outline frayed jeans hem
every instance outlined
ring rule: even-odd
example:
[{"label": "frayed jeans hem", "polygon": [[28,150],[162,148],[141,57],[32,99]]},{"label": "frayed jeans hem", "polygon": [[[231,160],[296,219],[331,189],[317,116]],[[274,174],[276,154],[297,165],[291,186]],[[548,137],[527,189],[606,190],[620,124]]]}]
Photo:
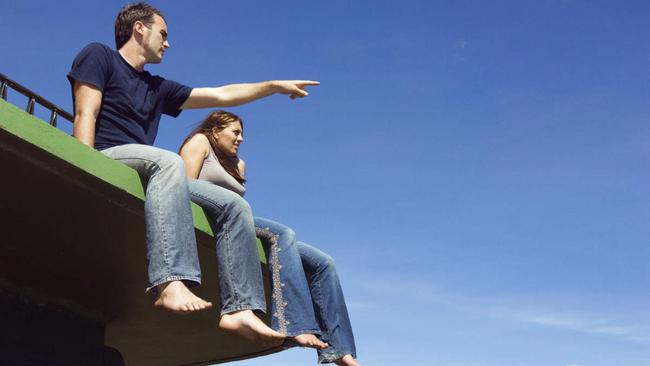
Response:
[{"label": "frayed jeans hem", "polygon": [[239,306],[235,306],[227,309],[223,309],[220,314],[220,317],[224,317],[222,316],[235,312],[249,310],[258,311],[266,314],[265,307],[261,306],[249,305],[241,305]]},{"label": "frayed jeans hem", "polygon": [[154,282],[150,286],[145,289],[145,293],[150,293],[157,296],[157,286],[166,283],[174,281],[181,281],[189,288],[198,286],[202,283],[199,277],[177,276],[169,276]]},{"label": "frayed jeans hem", "polygon": [[319,353],[318,359],[318,363],[321,364],[333,363],[337,360],[342,358],[346,355],[350,354],[355,360],[357,357],[356,353],[343,351],[335,351],[331,353]]}]

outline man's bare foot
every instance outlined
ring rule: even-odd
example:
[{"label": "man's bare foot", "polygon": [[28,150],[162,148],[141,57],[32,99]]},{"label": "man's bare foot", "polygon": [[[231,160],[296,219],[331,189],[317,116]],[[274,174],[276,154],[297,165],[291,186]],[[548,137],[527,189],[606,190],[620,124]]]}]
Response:
[{"label": "man's bare foot", "polygon": [[302,347],[307,347],[317,349],[323,349],[329,346],[327,343],[323,342],[314,335],[312,334],[301,334],[292,338],[294,342],[298,345]]},{"label": "man's bare foot", "polygon": [[193,294],[185,285],[182,281],[171,281],[157,286],[158,292],[158,299],[155,301],[154,306],[162,310],[167,310],[176,313],[185,314],[211,308],[213,304],[202,299]]},{"label": "man's bare foot", "polygon": [[341,358],[334,361],[335,364],[339,366],[361,366],[361,364],[356,361],[349,353]]},{"label": "man's bare foot", "polygon": [[224,314],[219,322],[219,327],[223,329],[242,336],[251,341],[258,344],[269,345],[280,345],[287,338],[282,334],[275,331],[269,327],[250,310],[243,310],[227,314]]}]

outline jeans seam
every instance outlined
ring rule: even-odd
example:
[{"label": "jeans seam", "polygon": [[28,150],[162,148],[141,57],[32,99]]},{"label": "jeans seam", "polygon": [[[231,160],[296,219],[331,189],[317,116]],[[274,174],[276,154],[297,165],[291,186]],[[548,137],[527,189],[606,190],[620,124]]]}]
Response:
[{"label": "jeans seam", "polygon": [[[162,234],[162,238],[163,242],[162,244],[164,248],[163,255],[165,263],[165,267],[169,274],[169,268],[170,264],[168,254],[169,248],[168,231],[164,224],[163,214],[160,202],[161,200],[160,194],[157,194],[159,215],[158,216],[160,221],[159,223],[161,228]],[[159,170],[151,176],[153,177],[160,171],[160,167],[154,163]]]},{"label": "jeans seam", "polygon": [[[233,260],[232,256],[227,256],[228,276],[229,288],[231,289],[234,300],[238,305],[240,296],[237,290],[233,284],[231,276],[232,276]],[[224,237],[227,247],[229,254],[231,251],[231,245],[228,228],[225,223],[223,227],[224,233]]]},{"label": "jeans seam", "polygon": [[[321,281],[314,281],[315,288],[316,292],[317,301],[315,302],[318,304],[323,304],[322,292],[321,285]],[[324,306],[317,306],[318,311],[321,319],[327,319],[326,316]],[[324,333],[329,334],[330,330],[328,327],[327,322],[322,322],[321,326],[325,329],[323,329]],[[322,271],[320,262],[318,264],[318,268],[316,268],[316,273],[320,273]],[[312,258],[310,257],[311,260],[317,262]]]}]

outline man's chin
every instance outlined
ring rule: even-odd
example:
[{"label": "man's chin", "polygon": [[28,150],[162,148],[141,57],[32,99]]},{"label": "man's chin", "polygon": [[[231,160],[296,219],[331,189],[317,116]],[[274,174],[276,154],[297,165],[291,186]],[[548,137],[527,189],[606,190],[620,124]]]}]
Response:
[{"label": "man's chin", "polygon": [[150,64],[157,64],[161,63],[163,57],[162,55],[154,54],[156,55],[152,55],[147,58],[147,63]]}]

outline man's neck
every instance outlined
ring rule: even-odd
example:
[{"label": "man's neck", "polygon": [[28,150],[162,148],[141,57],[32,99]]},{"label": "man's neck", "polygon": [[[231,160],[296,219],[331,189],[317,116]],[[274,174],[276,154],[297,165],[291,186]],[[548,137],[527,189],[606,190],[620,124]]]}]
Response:
[{"label": "man's neck", "polygon": [[143,71],[146,63],[145,57],[141,54],[139,45],[135,47],[131,42],[127,42],[123,47],[118,50],[118,51],[124,60],[135,69],[138,71]]}]

